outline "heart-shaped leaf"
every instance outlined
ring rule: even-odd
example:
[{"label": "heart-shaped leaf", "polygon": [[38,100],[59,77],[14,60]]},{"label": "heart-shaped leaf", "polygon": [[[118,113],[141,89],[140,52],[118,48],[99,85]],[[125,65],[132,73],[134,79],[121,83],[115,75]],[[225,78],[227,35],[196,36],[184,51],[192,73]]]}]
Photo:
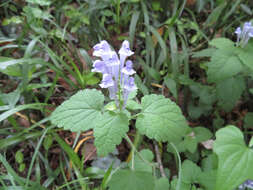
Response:
[{"label": "heart-shaped leaf", "polygon": [[129,123],[128,118],[124,113],[119,113],[107,112],[102,115],[99,118],[96,122],[96,125],[94,129],[95,143],[95,145],[97,149],[98,154],[101,155],[105,156],[109,153],[114,151],[115,150],[115,146],[119,144],[122,140],[122,139],[128,130],[129,129],[128,127]]},{"label": "heart-shaped leaf", "polygon": [[158,141],[175,141],[181,138],[185,133],[187,128],[187,124],[185,119],[181,112],[180,108],[173,102],[165,97],[160,95],[156,95],[152,94],[153,95],[147,95],[143,97],[141,102],[142,110],[139,116],[137,117],[136,126],[139,130],[141,134],[145,134],[147,136],[152,139],[156,139]]},{"label": "heart-shaped leaf", "polygon": [[216,133],[216,140],[214,144],[214,151],[218,156],[218,167],[216,185],[216,190],[231,190],[237,187],[241,184],[248,179],[253,179],[253,150],[249,148],[245,145],[243,134],[241,132],[237,127],[233,126],[228,126],[221,129]]},{"label": "heart-shaped leaf", "polygon": [[104,97],[102,93],[101,92],[94,89],[92,90],[88,89],[86,90],[80,91],[74,95],[68,100],[62,103],[52,114],[51,119],[52,123],[58,126],[59,127],[63,127],[68,130],[75,131],[86,131],[86,130],[94,128],[94,125],[96,121],[101,114],[101,110],[104,104]]}]

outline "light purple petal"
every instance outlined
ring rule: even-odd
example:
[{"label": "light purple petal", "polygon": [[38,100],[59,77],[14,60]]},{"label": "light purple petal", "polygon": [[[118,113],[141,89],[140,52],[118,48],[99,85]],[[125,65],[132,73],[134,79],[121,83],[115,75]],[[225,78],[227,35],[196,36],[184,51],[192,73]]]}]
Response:
[{"label": "light purple petal", "polygon": [[97,72],[104,73],[105,75],[106,71],[106,67],[105,62],[100,60],[96,60],[93,64],[93,69],[90,71],[94,72]]},{"label": "light purple petal", "polygon": [[251,37],[253,37],[253,28],[252,26],[249,30],[248,36]]},{"label": "light purple petal", "polygon": [[122,46],[120,50],[119,49],[119,54],[125,56],[130,56],[134,54],[135,53],[131,51],[129,45],[129,43],[126,39],[122,44]]},{"label": "light purple petal", "polygon": [[127,81],[124,82],[124,89],[130,92],[136,90],[137,88],[134,82],[134,78],[133,77],[129,77]]},{"label": "light purple petal", "polygon": [[110,52],[111,50],[110,46],[107,41],[104,40],[94,46],[93,49],[94,49],[93,56],[101,57],[106,54]]},{"label": "light purple petal", "polygon": [[113,52],[110,52],[110,56],[106,61],[106,65],[110,67],[118,65],[120,65],[120,61],[119,61],[117,53],[115,51],[111,51]]},{"label": "light purple petal", "polygon": [[252,24],[250,23],[252,22],[245,22],[244,24],[244,28],[246,28],[246,29],[250,28]]},{"label": "light purple petal", "polygon": [[102,83],[100,85],[101,88],[106,88],[114,86],[114,82],[111,75],[108,74],[104,74],[103,76]]},{"label": "light purple petal", "polygon": [[132,61],[128,60],[126,63],[126,66],[122,68],[122,73],[126,74],[127,75],[132,75],[136,73],[132,68],[132,63],[133,65]]},{"label": "light purple petal", "polygon": [[236,32],[235,30],[235,34],[240,35],[241,33],[242,32],[240,27],[237,27]]}]

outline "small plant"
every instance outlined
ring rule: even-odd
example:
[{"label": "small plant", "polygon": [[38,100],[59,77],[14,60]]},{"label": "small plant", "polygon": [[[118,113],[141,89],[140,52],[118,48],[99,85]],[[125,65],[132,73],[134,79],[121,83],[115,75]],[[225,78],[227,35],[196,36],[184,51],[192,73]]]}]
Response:
[{"label": "small plant", "polygon": [[[108,88],[109,92],[109,98],[114,102],[109,102],[104,106],[104,96],[98,90],[92,89],[87,89],[79,92],[66,101],[54,111],[51,118],[52,122],[60,127],[74,131],[83,131],[93,129],[95,138],[95,144],[100,155],[106,155],[110,152],[114,151],[116,145],[118,145],[125,136],[128,130],[129,120],[136,118],[136,126],[140,133],[158,141],[174,141],[180,139],[185,133],[187,128],[187,124],[185,119],[181,112],[180,108],[174,103],[163,96],[154,94],[144,96],[140,105],[133,100],[135,96],[133,93],[137,88],[131,75],[135,73],[132,67],[132,62],[125,59],[133,54],[129,47],[128,41],[124,41],[119,51],[120,59],[115,51],[112,51],[107,41],[103,41],[94,46],[94,55],[102,58],[102,60],[95,60],[93,66],[93,71],[103,73],[102,83],[99,85],[103,88]],[[130,110],[142,110],[137,114],[131,116]]]},{"label": "small plant", "polygon": [[[124,41],[119,52],[119,59],[116,52],[112,50],[106,41],[102,41],[94,47],[94,55],[103,59],[94,61],[93,68],[93,72],[99,72],[103,74],[103,78],[100,86],[103,88],[108,88],[110,101],[106,104],[104,102],[104,96],[100,91],[93,89],[88,89],[80,91],[62,104],[54,111],[51,117],[52,122],[60,127],[74,131],[85,131],[90,129],[94,129],[95,145],[99,155],[104,156],[115,150],[116,145],[120,144],[123,137],[127,140],[140,158],[146,160],[137,151],[127,134],[129,127],[130,120],[136,119],[136,128],[139,133],[145,135],[149,138],[161,142],[174,142],[179,140],[185,135],[188,128],[186,121],[179,107],[173,102],[164,96],[152,94],[144,96],[141,100],[141,105],[134,100],[135,94],[133,92],[137,90],[133,76],[134,72],[131,60],[125,60],[134,53],[129,49],[129,41]],[[129,178],[140,174],[134,172],[134,163],[131,171],[124,171]],[[148,181],[152,178],[150,173],[146,174],[142,175],[147,177]],[[139,178],[140,183],[144,178]],[[151,183],[151,190],[154,183]],[[135,114],[131,115],[132,110]],[[150,162],[146,161],[147,165]]]}]

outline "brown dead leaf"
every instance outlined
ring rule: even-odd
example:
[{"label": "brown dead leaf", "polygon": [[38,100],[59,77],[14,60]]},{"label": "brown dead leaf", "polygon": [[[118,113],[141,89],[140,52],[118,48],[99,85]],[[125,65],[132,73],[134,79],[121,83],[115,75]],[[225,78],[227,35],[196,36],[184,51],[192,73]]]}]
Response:
[{"label": "brown dead leaf", "polygon": [[211,139],[203,142],[200,143],[205,147],[205,148],[209,150],[213,148],[213,146],[214,140]]}]

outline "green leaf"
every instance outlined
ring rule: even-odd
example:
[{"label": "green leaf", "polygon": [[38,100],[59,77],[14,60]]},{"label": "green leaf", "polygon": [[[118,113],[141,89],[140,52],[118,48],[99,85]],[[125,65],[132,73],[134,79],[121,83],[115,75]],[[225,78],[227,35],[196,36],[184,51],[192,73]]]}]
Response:
[{"label": "green leaf", "polygon": [[143,83],[140,77],[136,74],[135,75],[135,82],[139,90],[145,95],[149,94],[149,90]]},{"label": "green leaf", "polygon": [[53,142],[53,137],[51,135],[47,135],[44,140],[43,143],[43,147],[48,151],[51,146],[52,146]]},{"label": "green leaf", "polygon": [[5,94],[6,93],[1,94],[0,92],[0,97],[1,101],[4,101],[2,102],[6,105],[8,105],[11,107],[9,108],[14,108],[16,104],[20,98],[21,91],[18,87],[15,91]]},{"label": "green leaf", "polygon": [[171,182],[171,186],[170,190],[185,190],[190,190],[192,187],[192,190],[193,190],[193,188],[191,184],[185,183],[181,183],[180,188],[178,189],[177,186],[179,180],[176,178],[174,178]]},{"label": "green leaf", "polygon": [[177,85],[174,79],[172,79],[168,77],[167,76],[164,80],[164,82],[167,87],[173,95],[176,99],[178,97],[177,90]]},{"label": "green leaf", "polygon": [[217,131],[216,136],[216,140],[213,147],[214,151],[218,156],[218,166],[216,186],[216,190],[230,190],[235,188],[241,184],[248,179],[253,179],[253,150],[249,148],[245,144],[243,135],[237,127],[233,126],[228,126]]},{"label": "green leaf", "polygon": [[21,163],[19,166],[19,172],[23,172],[26,166],[25,163]]},{"label": "green leaf", "polygon": [[18,150],[15,155],[15,159],[17,163],[21,164],[23,162],[24,158],[24,156],[21,150]]},{"label": "green leaf", "polygon": [[74,153],[74,150],[63,140],[61,138],[57,133],[54,133],[53,135],[58,144],[60,145],[61,149],[65,151],[68,155],[70,160],[73,161],[74,164],[78,167],[80,167],[82,164],[81,159],[80,161],[79,157],[75,151]]},{"label": "green leaf", "polygon": [[40,5],[41,6],[47,6],[51,4],[50,0],[26,0],[27,2]]},{"label": "green leaf", "polygon": [[109,190],[139,190],[143,189],[148,190],[154,190],[154,179],[151,173],[147,172],[143,172],[130,170],[123,169],[125,170],[120,170],[113,174],[111,179],[108,184],[109,188]]},{"label": "green leaf", "polygon": [[196,183],[198,181],[198,177],[202,174],[201,168],[191,161],[189,160],[185,160],[182,165],[182,182],[190,184]]},{"label": "green leaf", "polygon": [[211,171],[203,172],[202,173],[199,177],[198,175],[198,182],[201,186],[205,187],[205,190],[214,190],[215,186],[216,178],[216,170],[209,170]]},{"label": "green leaf", "polygon": [[249,143],[249,147],[252,148],[253,144],[253,136],[252,136]]},{"label": "green leaf", "polygon": [[142,108],[141,105],[136,102],[137,101],[132,100],[128,100],[127,103],[126,108],[130,109],[131,110],[137,110]]},{"label": "green leaf", "polygon": [[243,92],[245,89],[245,83],[243,78],[241,77],[237,77],[235,78],[230,78],[225,80],[218,83],[216,87],[217,91],[217,96],[219,101],[219,105],[226,111],[231,111],[241,96]]},{"label": "green leaf", "polygon": [[238,54],[239,58],[242,62],[242,63],[248,67],[252,70],[253,70],[253,62],[252,64],[253,57],[253,53],[252,55],[253,49],[253,42],[249,43],[248,44],[245,48],[238,48]]},{"label": "green leaf", "polygon": [[211,138],[212,136],[212,134],[209,129],[202,127],[197,127],[193,128],[193,130],[195,135],[195,139],[196,138],[198,142],[202,142],[207,140]]},{"label": "green leaf", "polygon": [[208,63],[208,71],[207,69],[208,81],[211,82],[218,82],[231,77],[237,74],[242,71],[243,68],[240,60],[236,55],[235,57],[234,53],[230,50],[225,49],[223,50],[218,50],[214,53],[212,57],[211,62]]},{"label": "green leaf", "polygon": [[141,134],[144,134],[151,139],[155,139],[158,141],[175,141],[181,138],[185,133],[187,128],[187,124],[185,119],[181,112],[180,108],[173,102],[165,97],[160,95],[156,95],[152,94],[153,95],[147,95],[143,97],[141,102],[142,110],[138,117],[137,116],[136,126]]},{"label": "green leaf", "polygon": [[30,104],[20,105],[16,107],[4,112],[5,113],[0,114],[0,122],[4,120],[5,119],[6,119],[13,114],[22,110],[29,109],[42,109],[42,107],[47,105],[49,104],[39,103],[32,103],[34,104]]},{"label": "green leaf", "polygon": [[212,55],[216,50],[215,48],[207,48],[209,49],[204,49],[200,51],[196,52],[194,52],[192,57],[194,58],[205,57],[211,57]]},{"label": "green leaf", "polygon": [[220,16],[223,12],[224,8],[226,7],[226,3],[223,3],[221,4],[214,9],[212,10],[211,15],[210,13],[207,19],[206,18],[205,26],[208,27],[216,26],[216,22],[217,23]]},{"label": "green leaf", "polygon": [[59,127],[63,127],[68,130],[75,131],[85,131],[89,129],[93,129],[95,125],[96,121],[101,114],[101,109],[103,108],[104,102],[104,97],[102,93],[101,92],[94,89],[93,90],[89,89],[84,90],[80,91],[74,95],[68,100],[63,103],[52,113],[51,118],[52,123],[58,126]]},{"label": "green leaf", "polygon": [[253,128],[253,112],[249,112],[245,115],[244,120],[244,128]]},{"label": "green leaf", "polygon": [[215,38],[217,39],[212,39],[214,40],[210,41],[209,45],[213,46],[219,49],[223,49],[227,47],[234,47],[234,45],[235,43],[229,39],[225,38]]},{"label": "green leaf", "polygon": [[130,129],[128,127],[129,123],[128,118],[125,114],[121,113],[106,112],[97,119],[95,129],[94,127],[95,144],[98,154],[101,155],[105,156],[109,153],[114,151],[116,146],[116,145],[120,144],[127,131]]},{"label": "green leaf", "polygon": [[153,190],[168,190],[170,186],[169,183],[168,179],[163,177],[164,178],[161,178],[155,181],[155,189]]},{"label": "green leaf", "polygon": [[183,142],[183,145],[189,152],[194,153],[197,149],[197,143],[198,143],[195,137],[190,136],[186,136]]},{"label": "green leaf", "polygon": [[212,153],[213,154],[208,155],[206,158],[202,159],[201,164],[201,166],[204,172],[208,171],[217,170],[218,166],[218,158],[216,154]]},{"label": "green leaf", "polygon": [[[151,166],[144,162],[143,161],[139,156],[135,155],[134,160],[134,169],[137,171],[149,172],[152,173],[152,166]],[[139,152],[143,158],[147,161],[151,163],[153,161],[154,157],[153,152],[148,149],[144,149]],[[130,169],[132,166],[132,162],[130,162],[129,165]]]}]

